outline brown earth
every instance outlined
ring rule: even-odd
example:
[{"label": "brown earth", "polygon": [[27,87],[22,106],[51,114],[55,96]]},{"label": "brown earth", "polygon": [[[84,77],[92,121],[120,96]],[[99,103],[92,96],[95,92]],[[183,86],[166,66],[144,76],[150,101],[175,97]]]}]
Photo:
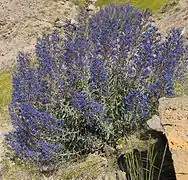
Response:
[{"label": "brown earth", "polygon": [[34,45],[36,41],[36,38],[44,32],[51,30],[54,26],[63,22],[66,18],[70,19],[74,19],[77,12],[76,6],[72,5],[74,4],[69,1],[63,0],[26,0],[28,1],[22,0],[1,0],[0,3],[0,69],[11,66],[15,61],[18,51],[27,51],[32,52],[34,49]]},{"label": "brown earth", "polygon": [[[184,35],[188,40],[188,0],[179,0],[179,2],[177,2],[177,5],[173,6],[173,3],[169,4],[169,8],[167,5],[166,9],[166,13],[165,10],[163,10],[161,11],[164,11],[164,13],[158,14],[158,19],[156,22],[156,23],[159,28],[161,32],[165,34],[169,29],[174,28],[178,28],[178,27],[182,28],[186,27]],[[176,2],[175,0],[171,2]]]}]

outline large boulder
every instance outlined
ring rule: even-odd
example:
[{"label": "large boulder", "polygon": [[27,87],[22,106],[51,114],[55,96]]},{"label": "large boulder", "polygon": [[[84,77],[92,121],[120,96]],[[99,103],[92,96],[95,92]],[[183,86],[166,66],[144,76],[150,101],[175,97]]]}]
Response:
[{"label": "large boulder", "polygon": [[177,180],[187,180],[188,178],[188,96],[182,96],[184,97],[170,98],[161,98],[159,101],[159,114],[164,131],[168,140],[169,148],[172,154],[172,158],[174,162],[174,164]]}]

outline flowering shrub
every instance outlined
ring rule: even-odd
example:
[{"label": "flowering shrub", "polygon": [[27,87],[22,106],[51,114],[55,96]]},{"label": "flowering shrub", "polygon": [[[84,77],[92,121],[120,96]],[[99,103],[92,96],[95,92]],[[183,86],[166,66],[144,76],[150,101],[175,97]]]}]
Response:
[{"label": "flowering shrub", "polygon": [[36,62],[32,62],[27,55],[20,53],[18,57],[18,64],[17,69],[13,74],[13,86],[12,101],[9,109],[13,125],[15,129],[7,135],[6,139],[14,151],[15,154],[21,158],[44,164],[49,162],[55,163],[65,157],[69,158],[72,155],[91,152],[105,143],[115,145],[116,140],[131,130],[138,128],[155,112],[159,98],[163,96],[174,96],[174,80],[183,77],[187,61],[187,52],[184,46],[181,34],[178,30],[174,29],[170,31],[165,39],[163,39],[155,26],[148,12],[141,12],[128,4],[116,6],[111,4],[97,12],[88,18],[80,18],[80,22],[73,24],[68,21],[63,25],[64,35],[63,39],[58,31],[44,36],[37,41],[36,48]]}]

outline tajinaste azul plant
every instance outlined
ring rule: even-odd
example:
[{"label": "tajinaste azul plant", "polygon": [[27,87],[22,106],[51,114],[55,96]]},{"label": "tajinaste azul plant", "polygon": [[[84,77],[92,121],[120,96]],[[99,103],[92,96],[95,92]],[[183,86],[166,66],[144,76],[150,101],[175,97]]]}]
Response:
[{"label": "tajinaste azul plant", "polygon": [[89,153],[100,147],[106,143],[115,146],[117,139],[130,131],[140,127],[156,110],[159,97],[174,95],[174,81],[179,78],[183,78],[187,64],[187,49],[183,42],[180,30],[173,29],[168,33],[166,39],[162,38],[148,12],[142,12],[127,4],[117,6],[112,4],[100,10],[87,18],[79,17],[76,25],[68,21],[63,25],[64,38],[57,31],[47,35],[43,35],[37,42],[36,47],[36,61],[32,62],[27,55],[20,53],[18,57],[18,64],[17,69],[13,74],[13,86],[12,101],[10,105],[10,111],[11,119],[15,129],[7,135],[7,140],[16,155],[21,158],[43,163],[52,162],[56,163],[64,157],[76,154]]}]

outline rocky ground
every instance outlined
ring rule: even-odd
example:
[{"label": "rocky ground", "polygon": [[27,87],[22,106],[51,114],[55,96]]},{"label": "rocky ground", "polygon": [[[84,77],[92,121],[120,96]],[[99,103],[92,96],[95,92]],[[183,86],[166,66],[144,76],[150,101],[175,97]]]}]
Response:
[{"label": "rocky ground", "polygon": [[157,25],[162,33],[166,33],[170,28],[175,28],[173,27],[180,28],[185,28],[185,32],[184,35],[187,39],[188,41],[188,0],[179,0],[178,2],[176,1],[171,1],[173,2],[165,6],[161,9],[161,13],[157,15],[158,17],[157,22],[156,20]]},{"label": "rocky ground", "polygon": [[76,5],[75,7],[70,1],[62,0],[26,0],[28,1],[22,0],[1,0],[0,3],[0,69],[12,65],[15,61],[18,51],[23,51],[32,52],[34,48],[34,45],[36,41],[36,38],[44,32],[51,30],[55,26],[57,26],[63,22],[66,18],[70,19],[74,19],[74,18],[77,13]]}]

